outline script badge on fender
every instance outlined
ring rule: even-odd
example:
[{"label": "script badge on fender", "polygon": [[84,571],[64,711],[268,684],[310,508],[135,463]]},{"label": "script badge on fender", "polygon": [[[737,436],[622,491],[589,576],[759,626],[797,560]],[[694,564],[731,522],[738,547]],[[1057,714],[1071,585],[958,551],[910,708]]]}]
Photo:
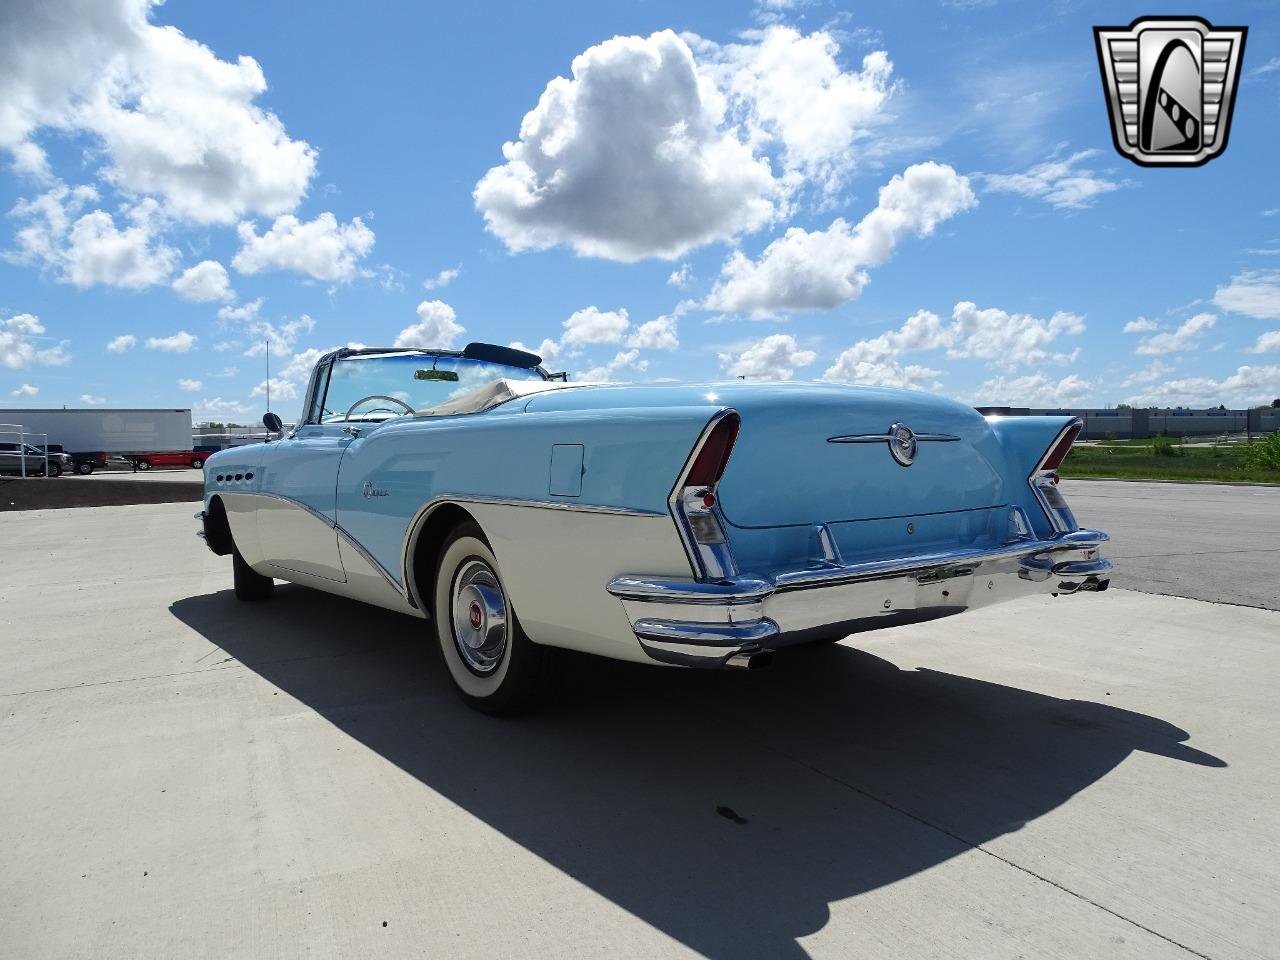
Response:
[{"label": "script badge on fender", "polygon": [[1127,26],[1094,26],[1097,51],[1110,118],[1114,145],[1121,154],[1142,166],[1199,166],[1218,155],[1226,148],[1247,27],[1215,27],[1199,17],[1144,17]]}]

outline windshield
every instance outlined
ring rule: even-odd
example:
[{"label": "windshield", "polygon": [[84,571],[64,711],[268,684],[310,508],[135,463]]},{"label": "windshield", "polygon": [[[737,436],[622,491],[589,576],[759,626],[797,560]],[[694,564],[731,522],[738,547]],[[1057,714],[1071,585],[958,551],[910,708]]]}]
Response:
[{"label": "windshield", "polygon": [[416,353],[345,358],[334,362],[320,409],[314,410],[311,419],[320,422],[344,421],[350,416],[350,420],[379,421],[435,406],[500,379],[541,381],[545,379],[537,370],[463,358]]}]

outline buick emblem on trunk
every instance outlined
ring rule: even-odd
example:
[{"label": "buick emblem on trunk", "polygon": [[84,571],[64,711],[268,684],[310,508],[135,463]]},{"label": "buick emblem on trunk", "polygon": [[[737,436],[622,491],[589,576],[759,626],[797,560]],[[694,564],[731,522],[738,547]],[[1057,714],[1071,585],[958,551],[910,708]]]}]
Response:
[{"label": "buick emblem on trunk", "polygon": [[914,461],[917,451],[917,443],[916,436],[910,428],[900,423],[895,423],[890,428],[889,450],[895,461],[904,466],[910,466]]},{"label": "buick emblem on trunk", "polygon": [[1147,17],[1134,20],[1129,27],[1113,26],[1093,28],[1115,146],[1121,154],[1142,166],[1198,166],[1220,154],[1226,148],[1240,66],[1247,33],[1247,27],[1215,27],[1199,17]]},{"label": "buick emblem on trunk", "polygon": [[895,462],[905,467],[911,466],[917,455],[919,442],[954,442],[961,439],[955,435],[941,434],[918,434],[902,422],[894,422],[885,433],[835,436],[826,439],[830,443],[886,443]]}]

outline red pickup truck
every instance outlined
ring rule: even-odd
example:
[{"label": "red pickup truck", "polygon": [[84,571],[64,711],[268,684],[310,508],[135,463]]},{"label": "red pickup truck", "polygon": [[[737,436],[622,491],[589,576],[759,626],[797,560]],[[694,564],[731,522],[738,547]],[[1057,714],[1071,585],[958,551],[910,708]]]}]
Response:
[{"label": "red pickup truck", "polygon": [[135,463],[138,470],[149,470],[152,466],[185,467],[199,469],[203,467],[206,455],[203,451],[189,451],[171,452],[150,452],[127,454],[126,456]]}]

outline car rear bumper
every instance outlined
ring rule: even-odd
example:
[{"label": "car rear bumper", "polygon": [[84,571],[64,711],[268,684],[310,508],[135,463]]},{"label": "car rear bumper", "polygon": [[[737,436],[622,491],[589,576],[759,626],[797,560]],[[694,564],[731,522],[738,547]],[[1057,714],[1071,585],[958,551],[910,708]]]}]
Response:
[{"label": "car rear bumper", "polygon": [[1111,565],[1099,552],[1108,535],[1097,530],[1079,530],[1046,540],[1024,539],[992,549],[960,549],[948,552],[852,564],[823,563],[766,578],[743,575],[714,582],[626,575],[612,580],[606,589],[622,602],[639,643],[652,659],[675,665],[716,667],[742,662],[745,657],[844,629],[853,632],[905,621],[948,615],[1030,594],[1092,592],[1107,589]]}]

